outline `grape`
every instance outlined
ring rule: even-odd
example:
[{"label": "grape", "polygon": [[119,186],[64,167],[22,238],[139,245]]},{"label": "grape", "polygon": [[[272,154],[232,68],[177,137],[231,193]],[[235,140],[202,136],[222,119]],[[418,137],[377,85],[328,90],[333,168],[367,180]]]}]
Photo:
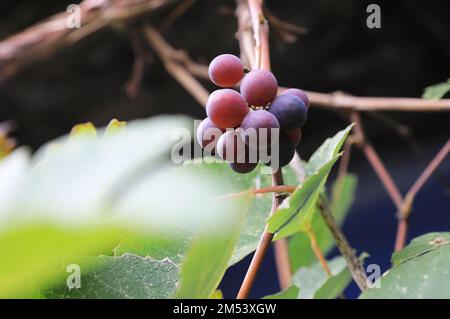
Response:
[{"label": "grape", "polygon": [[264,106],[271,102],[276,96],[278,88],[278,84],[276,78],[271,72],[261,69],[251,71],[246,75],[242,81],[240,88],[242,95],[249,104],[255,106]]},{"label": "grape", "polygon": [[199,125],[197,129],[197,140],[200,145],[213,156],[215,153],[215,149],[217,142],[219,138],[225,131],[225,129],[218,128],[209,118],[205,118]]},{"label": "grape", "polygon": [[263,110],[257,110],[249,113],[247,115],[243,120],[241,124],[241,130],[242,138],[248,146],[252,149],[265,149],[271,145],[271,137],[273,134],[277,140],[279,132],[279,124],[277,119],[272,114],[267,111]]},{"label": "grape", "polygon": [[209,76],[212,82],[219,86],[224,87],[231,87],[235,85],[243,78],[244,74],[244,68],[240,59],[234,55],[228,54],[223,54],[214,58],[211,62],[208,70]]},{"label": "grape", "polygon": [[239,93],[231,89],[221,89],[215,91],[209,96],[206,107],[207,116],[220,128],[233,128],[239,126],[243,119],[247,114],[249,110],[245,101]]},{"label": "grape", "polygon": [[279,123],[282,130],[288,130],[292,128],[301,128],[305,122],[307,117],[307,108],[305,104],[301,99],[294,95],[286,94],[282,94],[275,99],[267,110],[271,113],[277,118]]},{"label": "grape", "polygon": [[295,145],[297,146],[300,143],[302,135],[301,130],[300,128],[294,128],[285,132],[294,144]]},{"label": "grape", "polygon": [[248,173],[252,171],[256,168],[257,164],[258,163],[229,163],[229,166],[236,172],[242,174]]},{"label": "grape", "polygon": [[221,158],[230,163],[258,163],[258,156],[257,151],[248,149],[250,148],[242,141],[240,129],[236,130],[232,130],[228,131],[221,136],[218,141],[216,148],[217,152]]},{"label": "grape", "polygon": [[287,94],[294,95],[298,97],[304,102],[308,109],[310,104],[309,99],[306,93],[302,90],[294,88],[289,88],[291,89],[287,89],[281,93],[282,95]]},{"label": "grape", "polygon": [[272,169],[277,170],[277,169],[285,166],[290,163],[294,156],[296,148],[295,145],[286,133],[282,132],[280,135],[279,140],[272,148],[268,150],[268,154],[270,157],[269,161],[264,162],[264,164],[271,167]]}]

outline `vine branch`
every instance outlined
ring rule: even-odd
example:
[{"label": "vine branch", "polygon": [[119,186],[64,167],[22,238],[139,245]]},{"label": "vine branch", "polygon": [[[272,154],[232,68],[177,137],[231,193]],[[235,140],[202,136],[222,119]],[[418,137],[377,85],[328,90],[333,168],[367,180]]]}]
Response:
[{"label": "vine branch", "polygon": [[331,209],[328,204],[325,198],[322,195],[318,203],[320,213],[327,226],[331,232],[335,240],[336,245],[341,253],[344,257],[346,261],[347,265],[352,276],[359,288],[363,291],[368,288],[367,281],[367,277],[361,262],[356,256],[354,250],[352,249],[343,233],[340,230],[333,216]]},{"label": "vine branch", "polygon": [[[262,10],[262,0],[249,0],[245,3],[241,0],[238,4],[236,16],[240,19],[244,17],[249,17],[251,22],[254,40],[252,57],[255,62],[251,64],[253,68],[258,68],[270,70],[269,30],[268,25]],[[270,233],[266,225],[264,231],[245,276],[236,299],[243,299],[247,298],[252,287],[257,274],[273,239],[274,234]],[[289,287],[291,274],[289,258],[286,241],[274,244],[275,253],[275,257],[281,290]],[[244,42],[249,41],[250,37],[242,34],[247,31],[245,21],[239,20],[239,33],[238,31],[241,49],[249,48],[249,44]],[[284,184],[282,170],[278,169],[272,176],[272,185],[276,187]],[[278,206],[282,201],[284,197],[282,194],[274,195],[272,204],[271,215],[275,212]],[[248,62],[251,57],[245,58]],[[248,10],[249,13],[241,12]]]}]

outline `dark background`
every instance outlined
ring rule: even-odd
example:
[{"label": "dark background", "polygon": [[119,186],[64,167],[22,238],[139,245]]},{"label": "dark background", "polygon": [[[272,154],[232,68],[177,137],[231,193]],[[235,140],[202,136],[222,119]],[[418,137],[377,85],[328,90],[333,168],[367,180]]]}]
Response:
[{"label": "dark background", "polygon": [[[425,86],[445,81],[450,75],[450,2],[445,0],[412,1],[310,0],[297,1],[267,0],[267,7],[279,18],[304,27],[309,31],[292,44],[282,43],[272,32],[271,53],[273,71],[282,85],[323,92],[338,90],[361,96],[393,96],[420,97]],[[32,66],[12,79],[0,86],[0,121],[14,120],[18,126],[14,136],[21,145],[28,145],[35,149],[48,140],[66,133],[77,123],[91,121],[97,126],[103,126],[113,118],[129,120],[165,113],[173,114],[184,113],[200,119],[205,116],[204,111],[182,87],[168,75],[157,56],[152,55],[152,61],[147,67],[142,87],[137,97],[129,98],[123,89],[132,69],[133,55],[126,31],[108,29],[100,32],[44,61]],[[406,191],[450,135],[450,113],[389,112],[362,115],[369,138],[379,152],[402,192]],[[365,159],[358,151],[353,151],[351,160],[350,171],[358,174],[359,184],[356,201],[344,226],[344,230],[354,248],[370,253],[369,263],[377,263],[387,270],[396,232],[395,208]],[[214,1],[200,0],[163,34],[174,47],[184,49],[197,61],[206,63],[220,53],[237,53],[238,45],[235,39],[236,21],[226,8],[233,9],[234,1]],[[449,186],[450,164],[447,160],[418,196],[412,213],[410,238],[426,232],[450,229],[450,211]],[[51,0],[27,1],[3,0],[0,4],[0,40],[67,7],[72,1]],[[298,152],[306,159],[324,139],[347,125],[342,116],[336,112],[318,109],[313,107],[303,131],[303,139]],[[254,298],[278,291],[273,258],[267,258],[252,293]],[[226,297],[235,297],[250,257],[242,262],[229,270],[221,287]],[[366,7],[370,2],[381,5],[382,28],[373,30],[366,28]],[[410,128],[409,137],[401,136],[384,120],[386,116]],[[172,8],[167,8],[147,19],[156,27]],[[346,293],[349,298],[359,295],[356,287],[351,286]],[[203,82],[208,89],[214,89],[209,83]]]}]

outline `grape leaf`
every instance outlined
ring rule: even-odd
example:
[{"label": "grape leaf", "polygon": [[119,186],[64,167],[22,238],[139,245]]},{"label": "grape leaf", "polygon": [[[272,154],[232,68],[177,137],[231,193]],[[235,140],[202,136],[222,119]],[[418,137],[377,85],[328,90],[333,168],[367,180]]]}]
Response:
[{"label": "grape leaf", "polygon": [[276,232],[275,240],[292,235],[311,227],[312,220],[315,214],[317,200],[327,179],[329,173],[333,165],[337,160],[340,155],[339,152],[345,140],[353,126],[353,123],[343,130],[339,132],[332,137],[327,139],[313,154],[310,159],[305,165],[305,172],[307,177],[303,184],[298,186],[295,192],[285,199],[277,211],[269,220],[269,231]]},{"label": "grape leaf", "polygon": [[192,298],[197,299],[212,298],[228,266],[238,239],[240,227],[236,227],[234,231],[226,233],[222,236],[202,236],[194,240],[191,247],[187,253],[185,260],[181,266],[181,271],[180,286],[176,296],[178,298]]},{"label": "grape leaf", "polygon": [[325,182],[328,175],[332,167],[339,157],[339,154],[323,166],[314,174],[308,177],[301,186],[298,187],[289,197],[285,199],[272,216],[268,218],[269,231],[276,234],[274,239],[279,239],[288,236],[305,229],[311,225],[311,221],[314,215],[316,204],[321,188]]},{"label": "grape leaf", "polygon": [[359,296],[362,299],[375,299],[379,298],[386,299],[431,299],[450,298],[450,281],[448,280],[450,272],[449,268],[450,260],[450,233],[433,233],[421,236],[415,239],[400,252],[395,254],[393,258],[394,266],[379,279],[379,288],[375,287],[367,290]]},{"label": "grape leaf", "polygon": [[286,289],[275,294],[269,295],[264,297],[264,299],[297,299],[299,294],[299,289],[297,286],[293,285],[292,285]]},{"label": "grape leaf", "polygon": [[[356,176],[352,175],[347,175],[342,179],[338,180],[333,184],[332,189],[330,205],[336,221],[341,226],[349,211],[351,204],[354,199],[354,194],[357,181]],[[289,246],[291,269],[294,271],[303,266],[310,266],[316,262],[316,258],[311,248],[309,237],[304,233],[296,233],[289,241]],[[314,214],[312,222],[312,229],[316,235],[318,244],[322,252],[326,255],[334,246],[334,239],[323,220],[320,214]]]},{"label": "grape leaf", "polygon": [[274,295],[266,297],[271,299],[275,297],[281,298],[284,297],[291,299],[333,299],[339,296],[349,284],[352,278],[347,266],[344,258],[341,256],[335,258],[328,262],[328,263],[332,276],[327,275],[319,263],[299,269],[292,277],[292,285],[286,290]]},{"label": "grape leaf", "polygon": [[[1,255],[0,284],[2,296],[20,296],[32,293],[40,286],[42,290],[51,282],[51,278],[44,275],[55,270],[55,265],[60,265],[62,260],[73,255],[91,255],[99,251],[110,255],[118,240],[118,232],[145,234],[152,233],[156,230],[165,233],[175,232],[180,228],[186,231],[198,233],[205,231],[220,232],[222,225],[232,223],[230,211],[239,211],[239,204],[232,200],[215,206],[217,196],[229,192],[212,173],[202,175],[184,166],[176,169],[169,169],[172,165],[169,155],[174,143],[172,137],[174,130],[187,129],[189,122],[187,118],[159,117],[148,120],[133,121],[123,130],[101,138],[88,135],[82,138],[63,137],[44,146],[30,159],[26,152],[18,150],[0,163],[0,177],[9,187],[0,187],[0,199],[6,199],[0,206],[0,249],[9,253]],[[20,250],[14,251],[14,247],[24,247]],[[37,258],[36,251],[41,253]],[[14,246],[8,247],[12,241]]]},{"label": "grape leaf", "polygon": [[421,255],[430,251],[438,248],[444,244],[450,244],[450,233],[430,233],[419,237],[412,240],[410,244],[400,251],[396,252],[392,255],[392,263],[394,267],[413,258]]},{"label": "grape leaf", "polygon": [[[126,254],[119,257],[102,256],[94,257],[82,257],[71,260],[69,264],[74,264],[80,266],[81,276],[80,288],[68,288],[64,281],[58,285],[54,286],[45,293],[46,298],[67,298],[72,299],[77,298],[90,299],[94,298],[99,299],[150,299],[172,298],[175,292],[178,279],[178,270],[175,264],[168,259],[162,260],[156,260],[149,258],[145,258],[130,254]],[[71,274],[65,273],[67,276]]]},{"label": "grape leaf", "polygon": [[425,99],[438,100],[444,97],[450,90],[450,79],[448,79],[447,82],[437,84],[426,87],[425,89],[422,97]]},{"label": "grape leaf", "polygon": [[166,258],[168,258],[178,265],[180,264],[190,244],[193,235],[185,231],[182,230],[178,231],[167,232],[155,231],[149,234],[123,233],[120,237],[120,242],[118,246],[114,248],[114,252],[115,256],[120,256],[128,253],[132,253],[142,257],[150,257],[159,260]]},{"label": "grape leaf", "polygon": [[81,228],[77,229],[71,228],[67,229],[55,226],[42,224],[18,226],[0,233],[0,298],[19,298],[30,297],[40,287],[44,288],[52,282],[58,279],[59,273],[51,273],[60,267],[65,256],[84,255],[90,255],[95,256],[101,253],[111,252],[113,247],[117,244],[118,230],[106,227]]}]

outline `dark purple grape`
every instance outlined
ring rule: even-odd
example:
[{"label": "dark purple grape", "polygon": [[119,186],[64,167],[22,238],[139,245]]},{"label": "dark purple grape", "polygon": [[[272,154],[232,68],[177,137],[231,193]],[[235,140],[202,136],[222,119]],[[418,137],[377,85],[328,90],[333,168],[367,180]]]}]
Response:
[{"label": "dark purple grape", "polygon": [[274,115],[264,110],[257,110],[248,113],[241,123],[242,134],[242,138],[248,146],[252,149],[264,149],[271,146],[272,135],[276,139],[278,138],[279,130],[280,125]]},{"label": "dark purple grape", "polygon": [[301,128],[305,122],[307,118],[307,108],[305,104],[301,99],[294,95],[282,94],[273,101],[268,109],[268,111],[274,115],[277,119],[280,125],[280,128],[285,131],[294,128]]},{"label": "dark purple grape", "polygon": [[219,86],[224,87],[231,87],[235,85],[243,78],[244,74],[244,68],[240,59],[234,55],[230,54],[222,54],[213,59],[210,64],[208,70],[209,76],[212,82]]},{"label": "dark purple grape", "polygon": [[287,89],[280,94],[282,95],[287,94],[294,95],[298,97],[304,102],[308,109],[310,104],[309,99],[306,93],[302,90],[294,88],[289,88],[291,89]]},{"label": "dark purple grape", "polygon": [[209,118],[205,118],[199,125],[197,129],[197,140],[200,145],[208,152],[212,155],[216,154],[215,153],[215,148],[220,137],[225,131],[225,129],[220,128],[215,125]]},{"label": "dark purple grape", "polygon": [[285,132],[294,144],[295,145],[297,146],[300,143],[302,135],[301,130],[300,128],[294,128]]},{"label": "dark purple grape", "polygon": [[237,92],[231,89],[221,89],[215,91],[209,96],[206,107],[207,116],[220,128],[233,128],[239,126],[243,119],[248,113],[249,109],[243,97]]},{"label": "dark purple grape", "polygon": [[242,81],[240,88],[241,93],[244,98],[250,105],[257,106],[264,106],[271,102],[276,96],[278,88],[278,84],[276,79],[274,75],[270,72],[266,70],[260,69],[250,71]]},{"label": "dark purple grape", "polygon": [[289,164],[294,157],[296,148],[294,144],[287,134],[286,135],[283,131],[280,135],[278,143],[276,143],[268,150],[269,160],[263,161],[265,165],[269,166],[273,169],[276,170]]},{"label": "dark purple grape", "polygon": [[252,150],[246,145],[242,139],[240,129],[236,130],[231,130],[224,133],[218,140],[216,148],[217,152],[221,158],[230,163],[258,163],[258,155],[256,150]]},{"label": "dark purple grape", "polygon": [[252,171],[257,167],[257,163],[229,163],[229,166],[236,172],[242,174],[248,173]]}]

